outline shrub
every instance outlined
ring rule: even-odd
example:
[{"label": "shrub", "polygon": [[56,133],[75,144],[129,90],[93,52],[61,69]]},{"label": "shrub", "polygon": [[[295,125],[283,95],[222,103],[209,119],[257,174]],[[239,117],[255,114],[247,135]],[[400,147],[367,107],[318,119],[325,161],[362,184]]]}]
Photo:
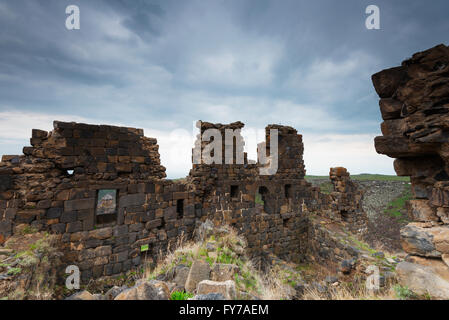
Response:
[{"label": "shrub", "polygon": [[193,294],[191,293],[186,292],[182,291],[175,291],[171,293],[170,300],[186,300],[193,297]]},{"label": "shrub", "polygon": [[21,273],[22,269],[20,268],[12,268],[8,270],[7,274],[9,275],[13,275],[13,276],[18,274]]},{"label": "shrub", "polygon": [[394,287],[394,291],[397,298],[401,300],[404,300],[413,299],[417,297],[417,295],[407,287],[406,286],[396,285]]}]

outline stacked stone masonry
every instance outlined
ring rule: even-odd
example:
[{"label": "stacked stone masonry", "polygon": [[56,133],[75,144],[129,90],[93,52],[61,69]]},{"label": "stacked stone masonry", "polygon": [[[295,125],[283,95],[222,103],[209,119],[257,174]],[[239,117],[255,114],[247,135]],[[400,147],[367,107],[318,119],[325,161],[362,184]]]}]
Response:
[{"label": "stacked stone masonry", "polygon": [[[279,166],[276,175],[259,175],[259,169],[265,165],[248,160],[245,153],[243,163],[235,165],[237,147],[233,149],[233,164],[194,163],[187,179],[176,181],[166,180],[165,169],[161,163],[156,139],[144,137],[142,129],[54,121],[54,131],[32,130],[31,147],[25,147],[21,156],[3,156],[0,165],[0,244],[26,224],[37,230],[45,230],[60,235],[60,244],[65,253],[65,262],[80,266],[83,280],[124,272],[141,263],[144,258],[154,260],[158,255],[177,243],[179,238],[191,239],[196,226],[208,219],[217,225],[230,224],[247,238],[250,255],[257,256],[267,251],[298,262],[306,259],[308,242],[309,213],[335,210],[341,213],[359,214],[359,204],[351,208],[345,192],[352,193],[359,197],[345,170],[339,169],[344,174],[335,176],[337,180],[344,176],[344,182],[337,183],[334,197],[322,193],[304,179],[303,146],[302,137],[294,128],[270,124],[266,129],[267,154],[270,154],[270,129],[278,129]],[[244,125],[240,122],[224,125],[198,121],[199,134],[193,153],[204,150],[207,146],[201,138],[206,129],[213,128],[224,134],[227,129],[241,129]],[[111,212],[100,214],[100,192],[107,190],[116,196],[106,199],[114,204]],[[230,146],[223,141],[223,157]],[[235,139],[241,139],[240,133],[236,130]]]},{"label": "stacked stone masonry", "polygon": [[351,180],[349,172],[344,167],[337,167],[332,169],[331,167],[329,175],[335,191],[331,193],[332,202],[331,203],[331,212],[337,213],[336,219],[340,219],[345,222],[347,222],[350,229],[356,233],[362,233],[366,230],[368,218],[362,207],[363,191],[359,189],[357,184]]},{"label": "stacked stone masonry", "polygon": [[377,152],[395,158],[394,169],[399,176],[410,176],[413,198],[408,204],[408,213],[413,222],[401,230],[402,243],[404,250],[410,254],[409,260],[423,264],[428,263],[441,266],[446,269],[445,273],[449,274],[449,201],[449,50],[446,45],[439,45],[431,49],[414,54],[410,59],[404,61],[401,66],[381,71],[372,76],[373,84],[380,98],[380,108],[383,120],[381,126],[382,136],[374,138]]}]

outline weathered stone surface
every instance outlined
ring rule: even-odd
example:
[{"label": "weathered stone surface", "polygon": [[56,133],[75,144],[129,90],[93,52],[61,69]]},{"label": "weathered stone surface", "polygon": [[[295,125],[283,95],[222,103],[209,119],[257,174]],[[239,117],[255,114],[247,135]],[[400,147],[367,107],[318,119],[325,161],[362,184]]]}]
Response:
[{"label": "weathered stone surface", "polygon": [[211,274],[211,280],[216,281],[221,281],[232,280],[234,279],[234,275],[239,272],[239,267],[236,265],[232,264],[228,264],[216,263],[213,268]]},{"label": "weathered stone surface", "polygon": [[424,228],[417,224],[410,224],[401,229],[401,242],[404,250],[409,253],[422,256],[433,257],[441,257],[441,252],[436,249],[434,242],[434,238],[431,232],[431,228]]},{"label": "weathered stone surface", "polygon": [[382,98],[388,98],[393,96],[399,86],[403,81],[406,76],[406,73],[403,67],[397,67],[391,68],[377,73],[372,76],[372,81],[378,95]]},{"label": "weathered stone surface", "polygon": [[400,118],[402,106],[401,102],[397,100],[389,98],[385,98],[387,99],[381,99],[379,103],[382,116],[383,119],[386,120],[396,119]]},{"label": "weathered stone surface", "polygon": [[223,294],[219,293],[208,293],[210,294],[204,294],[196,295],[190,300],[226,300]]},{"label": "weathered stone surface", "polygon": [[[332,196],[321,193],[304,179],[305,171],[303,157],[304,147],[301,135],[292,126],[268,125],[265,129],[265,140],[262,144],[270,151],[271,130],[277,130],[279,161],[277,171],[271,175],[260,174],[268,166],[249,161],[243,150],[244,141],[239,130],[245,125],[240,122],[226,124],[198,122],[199,138],[208,129],[214,129],[226,136],[227,132],[232,131],[233,139],[222,141],[223,156],[235,149],[230,145],[234,140],[239,142],[226,165],[195,163],[188,177],[180,181],[165,180],[165,169],[161,163],[156,139],[144,137],[141,129],[54,121],[54,130],[48,133],[35,131],[31,140],[31,147],[24,147],[25,155],[3,157],[0,166],[0,243],[16,231],[15,227],[22,223],[53,233],[61,234],[61,244],[68,252],[64,259],[81,267],[83,280],[125,272],[149,258],[165,252],[182,237],[186,240],[193,239],[198,223],[209,221],[211,226],[232,224],[247,239],[248,251],[254,257],[270,252],[295,261],[303,259],[307,251],[308,231],[307,212],[333,212],[357,221],[363,214],[360,210],[360,194],[343,169],[344,175],[336,177],[337,195]],[[204,276],[195,277],[195,271],[185,269],[178,274],[177,282],[194,290],[199,281],[209,279],[208,267]],[[102,190],[115,190],[116,197],[98,199]],[[207,148],[205,140],[199,139],[195,144],[195,150]],[[236,253],[243,254],[243,244],[236,247]],[[208,231],[204,229],[203,239],[207,241]],[[261,199],[255,206],[256,195],[260,195]],[[100,208],[110,207],[111,211],[107,213]],[[228,279],[224,274],[215,279]]]},{"label": "weathered stone surface", "polygon": [[105,228],[104,228],[93,230],[89,232],[89,236],[90,238],[99,239],[106,239],[112,236],[112,229],[111,227],[107,227]]},{"label": "weathered stone surface", "polygon": [[[446,281],[449,281],[449,269],[447,265],[442,260],[438,259],[429,259],[425,257],[416,256],[412,255],[408,255],[405,259],[406,262],[408,262],[424,266],[430,267],[434,273],[435,273]],[[443,257],[444,253],[442,256]]]},{"label": "weathered stone surface", "polygon": [[93,198],[91,199],[69,200],[64,202],[64,211],[73,211],[87,209],[91,209],[95,207],[95,199]]},{"label": "weathered stone surface", "polygon": [[84,290],[74,294],[66,298],[66,300],[97,300],[99,299],[87,291]]},{"label": "weathered stone surface", "polygon": [[142,193],[143,194],[132,194],[124,196],[121,197],[119,202],[121,207],[127,207],[140,206],[146,203],[146,195]]},{"label": "weathered stone surface", "polygon": [[226,300],[232,300],[236,298],[236,292],[235,283],[233,280],[229,280],[221,282],[214,281],[208,280],[204,280],[199,282],[197,288],[197,294],[202,294],[219,293],[224,296]]},{"label": "weathered stone surface", "polygon": [[197,260],[192,263],[192,265],[190,268],[188,276],[186,282],[185,287],[187,292],[192,292],[196,289],[199,282],[203,280],[209,280],[210,278],[210,272],[211,272],[209,263],[198,260]]},{"label": "weathered stone surface", "polygon": [[419,200],[412,200],[408,201],[408,212],[410,216],[411,219],[415,221],[425,222],[432,221],[439,221],[439,217],[436,214],[436,209],[431,207],[428,200],[421,199]]},{"label": "weathered stone surface", "polygon": [[333,185],[334,191],[330,194],[332,201],[330,207],[334,214],[334,218],[348,222],[351,230],[356,233],[361,232],[366,228],[366,224],[368,219],[362,207],[363,191],[359,189],[357,184],[351,180],[349,172],[343,167],[338,167],[334,168],[330,168],[329,177]]},{"label": "weathered stone surface", "polygon": [[174,283],[178,286],[186,288],[185,287],[186,283],[189,273],[190,269],[187,267],[180,267],[175,269],[175,276],[173,280]]},{"label": "weathered stone surface", "polygon": [[436,210],[437,211],[436,214],[444,224],[449,224],[449,208],[438,207]]},{"label": "weathered stone surface", "polygon": [[340,265],[340,271],[344,274],[349,274],[351,271],[353,267],[353,261],[351,260],[346,260],[348,259],[344,260],[343,260]]},{"label": "weathered stone surface", "polygon": [[422,295],[429,294],[433,297],[440,299],[449,299],[449,282],[438,276],[430,266],[424,266],[403,261],[396,266],[396,272],[400,283],[416,293]]},{"label": "weathered stone surface", "polygon": [[[382,116],[386,121],[381,125],[383,136],[375,138],[375,147],[377,152],[395,158],[394,167],[399,176],[411,176],[412,194],[415,199],[410,201],[408,207],[409,217],[422,223],[412,223],[401,230],[401,243],[407,253],[432,259],[421,259],[420,265],[403,263],[399,269],[403,281],[412,285],[421,293],[428,291],[432,296],[447,297],[447,282],[443,283],[435,273],[448,268],[441,259],[445,259],[449,249],[449,171],[449,137],[448,133],[449,109],[448,101],[449,91],[449,48],[442,44],[428,50],[414,54],[411,58],[403,62],[401,66],[379,72],[372,77],[374,87],[381,98],[380,105]],[[436,264],[440,265],[437,269]]]},{"label": "weathered stone surface", "polygon": [[168,300],[169,298],[168,287],[160,281],[148,281],[144,280],[138,282],[135,286],[124,291],[123,291],[114,298],[114,300]]},{"label": "weathered stone surface", "polygon": [[445,264],[449,267],[449,254],[442,254],[442,259]]},{"label": "weathered stone surface", "polygon": [[117,296],[122,292],[128,289],[129,288],[125,286],[117,287],[119,286],[114,286],[106,292],[104,296],[104,300],[114,300],[116,296]]}]

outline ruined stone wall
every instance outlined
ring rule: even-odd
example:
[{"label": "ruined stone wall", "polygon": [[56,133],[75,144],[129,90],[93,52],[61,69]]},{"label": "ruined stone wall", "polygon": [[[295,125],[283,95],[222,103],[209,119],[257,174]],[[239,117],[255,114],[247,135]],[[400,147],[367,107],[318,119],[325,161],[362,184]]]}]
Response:
[{"label": "ruined stone wall", "polygon": [[362,207],[363,191],[359,188],[357,184],[350,179],[350,175],[346,168],[340,167],[331,168],[329,174],[334,190],[330,195],[332,200],[331,199],[330,209],[333,214],[332,218],[346,222],[350,230],[357,233],[362,233],[366,230],[368,218]]},{"label": "ruined stone wall", "polygon": [[[225,223],[233,226],[247,238],[250,255],[255,255],[270,251],[280,256],[298,261],[304,259],[305,248],[307,244],[308,211],[319,210],[325,204],[318,189],[313,187],[304,179],[305,171],[303,160],[303,147],[302,136],[298,134],[296,130],[290,127],[277,125],[268,125],[266,129],[266,140],[262,143],[267,146],[266,151],[270,156],[270,129],[278,129],[278,169],[275,175],[261,175],[259,169],[265,165],[258,163],[249,163],[245,154],[243,164],[224,165],[208,164],[202,163],[194,166],[189,176],[202,204],[204,214],[217,225]],[[198,122],[201,134],[207,129],[213,128],[219,130],[224,138],[226,129],[242,129],[244,125],[240,121],[227,125]],[[196,143],[197,147],[201,146],[203,153],[207,144],[201,144],[200,134]],[[225,164],[225,150],[227,146],[223,143],[222,160]]]},{"label": "ruined stone wall", "polygon": [[[243,123],[217,124],[198,122],[200,133],[193,152],[207,151],[207,144],[201,138],[207,129],[217,129],[222,135],[222,164],[208,164],[201,160],[193,165],[189,175],[181,181],[165,180],[165,168],[161,165],[156,139],[144,137],[142,129],[60,122],[54,121],[54,131],[32,130],[31,147],[25,147],[21,156],[3,156],[0,166],[0,244],[12,234],[24,231],[24,225],[40,231],[45,230],[59,235],[59,242],[65,253],[64,262],[80,266],[83,280],[120,273],[140,264],[143,258],[155,259],[182,236],[187,240],[192,238],[195,227],[209,218],[217,225],[229,224],[246,237],[250,255],[257,258],[271,251],[281,257],[297,261],[305,260],[310,242],[310,213],[321,213],[335,206],[335,210],[354,212],[345,193],[355,191],[345,175],[336,175],[337,179],[343,179],[345,188],[337,190],[336,198],[323,194],[304,179],[303,144],[301,135],[292,127],[273,125],[266,126],[266,140],[259,147],[267,146],[266,151],[270,156],[270,129],[278,129],[278,171],[272,175],[262,175],[260,170],[265,164],[249,161],[243,153],[243,163],[236,164],[236,151],[243,151],[244,142],[239,132],[235,131],[235,141],[241,141],[238,147],[224,139],[226,130],[243,129]],[[232,154],[231,163],[225,163],[225,153],[231,148]]]},{"label": "ruined stone wall", "polygon": [[[383,136],[374,138],[377,152],[395,158],[394,169],[399,176],[411,176],[413,200],[409,201],[408,212],[411,218],[415,221],[401,230],[401,237],[404,250],[410,254],[409,261],[420,261],[421,265],[430,264],[440,270],[439,275],[449,281],[449,155],[449,48],[442,44],[426,51],[414,54],[410,59],[404,61],[401,66],[381,71],[372,76],[373,84],[380,98],[380,108],[383,120],[381,127]],[[411,272],[402,273],[404,281],[413,278],[406,275],[412,275],[418,266],[405,265],[401,268]],[[436,291],[438,280],[427,289]],[[445,283],[446,294],[449,298],[449,282]]]},{"label": "ruined stone wall", "polygon": [[[156,139],[144,137],[142,129],[55,122],[53,131],[49,133],[39,130],[33,130],[30,147],[25,147],[23,156],[4,156],[0,165],[0,231],[3,241],[22,224],[27,224],[37,230],[46,230],[61,235],[60,242],[66,253],[65,260],[81,267],[83,279],[122,272],[141,262],[141,246],[149,245],[147,255],[150,259],[165,249],[170,241],[175,242],[180,234],[190,237],[195,227],[195,220],[202,214],[194,202],[194,194],[187,192],[185,185],[160,179],[165,177],[165,168],[161,166]],[[98,214],[98,199],[100,190],[114,190],[116,194],[116,209],[110,214]],[[177,200],[182,200],[181,207]]]}]

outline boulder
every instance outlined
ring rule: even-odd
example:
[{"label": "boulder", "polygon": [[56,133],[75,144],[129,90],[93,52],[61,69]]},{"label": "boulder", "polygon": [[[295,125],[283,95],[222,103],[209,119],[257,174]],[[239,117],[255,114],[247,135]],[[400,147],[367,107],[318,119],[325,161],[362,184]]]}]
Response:
[{"label": "boulder", "polygon": [[195,261],[194,261],[189,271],[189,273],[186,280],[185,288],[187,292],[192,292],[196,289],[199,282],[203,280],[209,280],[210,278],[210,267],[209,263],[203,261],[197,260]]},{"label": "boulder", "polygon": [[394,99],[388,98],[384,98],[386,99],[381,99],[379,103],[382,116],[383,119],[386,120],[396,119],[400,118],[401,111],[402,107],[402,103],[401,102]]},{"label": "boulder", "polygon": [[449,267],[449,254],[443,254],[442,257],[443,262]]},{"label": "boulder", "polygon": [[210,293],[208,294],[202,294],[196,295],[192,298],[188,300],[225,300],[225,297],[220,293]]},{"label": "boulder", "polygon": [[438,208],[437,209],[437,215],[441,220],[444,224],[449,224],[449,208],[440,207]]},{"label": "boulder", "polygon": [[335,276],[326,276],[325,280],[326,284],[332,284],[338,282],[338,278]]},{"label": "boulder", "polygon": [[404,260],[407,262],[425,266],[432,268],[433,272],[445,280],[449,282],[449,269],[445,263],[442,260],[438,259],[430,259],[417,256],[414,256],[410,255]]},{"label": "boulder", "polygon": [[431,232],[432,228],[425,228],[416,223],[411,223],[401,229],[401,242],[403,249],[407,252],[411,254],[428,257],[440,257],[441,253],[436,248],[434,242],[434,238]]},{"label": "boulder", "polygon": [[403,67],[396,67],[387,69],[377,73],[372,76],[372,81],[376,91],[381,98],[389,98],[393,96],[399,86],[403,81],[406,75],[405,71]]},{"label": "boulder", "polygon": [[353,261],[351,260],[343,260],[340,264],[340,271],[344,274],[349,274],[351,272],[353,265]]},{"label": "boulder", "polygon": [[211,279],[214,281],[221,281],[232,280],[234,279],[234,275],[239,272],[239,268],[237,265],[233,264],[224,264],[218,263],[214,265],[214,266],[211,273]]},{"label": "boulder", "polygon": [[208,280],[204,280],[199,283],[197,289],[197,294],[201,294],[218,293],[222,294],[226,300],[232,300],[236,298],[236,293],[235,282],[232,280],[223,281],[221,282]]},{"label": "boulder", "polygon": [[449,299],[449,281],[445,280],[441,277],[430,267],[404,261],[398,264],[396,268],[397,278],[402,285],[407,287],[414,292],[421,295],[428,294],[433,297],[439,299]]},{"label": "boulder", "polygon": [[78,292],[66,298],[65,300],[99,300],[98,298],[87,291],[85,290]]},{"label": "boulder", "polygon": [[128,287],[127,286],[117,287],[119,286],[114,286],[114,287],[110,289],[105,293],[104,298],[106,300],[114,300],[116,296],[117,296],[122,292],[128,289]]},{"label": "boulder", "polygon": [[175,269],[175,276],[173,280],[173,282],[177,285],[175,286],[185,287],[187,279],[189,274],[190,268],[186,267],[180,267]]},{"label": "boulder", "polygon": [[163,282],[155,280],[149,281],[143,280],[137,282],[137,284],[129,289],[125,290],[116,296],[113,300],[169,300],[169,292],[167,286]]},{"label": "boulder", "polygon": [[432,221],[439,221],[439,217],[436,214],[436,210],[429,205],[429,200],[419,199],[417,200],[409,200],[407,205],[408,209],[408,213],[411,219],[415,221],[425,222]]}]

